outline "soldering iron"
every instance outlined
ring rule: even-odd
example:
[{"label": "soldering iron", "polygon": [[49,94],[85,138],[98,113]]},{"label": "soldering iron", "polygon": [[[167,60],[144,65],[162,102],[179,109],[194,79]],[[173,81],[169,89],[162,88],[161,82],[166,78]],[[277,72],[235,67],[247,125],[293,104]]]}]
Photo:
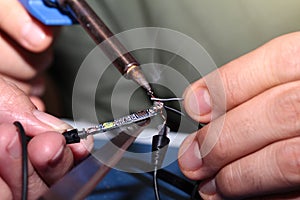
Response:
[{"label": "soldering iron", "polygon": [[[158,189],[157,176],[165,156],[168,145],[170,140],[167,136],[169,129],[166,124],[166,119],[162,113],[163,108],[169,109],[181,115],[182,113],[174,109],[168,107],[164,105],[163,101],[181,101],[181,98],[161,99],[156,98],[150,85],[143,73],[138,62],[126,49],[123,45],[115,36],[88,4],[85,0],[19,0],[30,14],[44,24],[50,26],[65,26],[79,23],[94,41],[97,45],[105,41],[109,41],[104,45],[99,45],[102,50],[118,70],[125,78],[133,80],[145,90],[153,102],[153,106],[145,110],[139,111],[112,121],[101,123],[95,126],[80,130],[75,129],[69,130],[63,133],[67,144],[76,143],[90,135],[101,133],[117,128],[146,120],[159,114],[165,120],[160,130],[158,135],[153,136],[152,147],[152,163],[154,170],[153,180],[156,199],[160,199]],[[26,193],[27,179],[25,179],[27,174],[27,166],[24,173],[23,196],[25,200],[27,195]],[[21,134],[25,137],[25,132],[20,123],[15,123]],[[183,181],[178,182],[178,178],[174,179],[173,184],[186,183]],[[25,149],[26,147],[26,142],[22,142]],[[26,162],[28,158],[23,158],[24,162]],[[188,184],[181,184],[185,186]]]},{"label": "soldering iron", "polygon": [[123,76],[134,81],[139,85],[146,90],[149,96],[153,97],[153,91],[149,83],[146,79],[140,67],[140,65],[137,61],[125,48],[118,39],[111,37],[114,35],[100,18],[88,4],[85,0],[19,0],[32,16],[33,16],[45,25],[56,26],[73,25],[71,24],[79,23],[95,42],[97,45],[108,39],[110,41],[102,48],[101,48],[106,55]]},{"label": "soldering iron", "polygon": [[[151,113],[151,109],[140,112],[134,113],[126,117],[97,125],[86,130],[79,130],[75,129],[69,130],[63,133],[67,143],[76,143],[87,136],[95,133],[104,132],[113,128],[122,126],[133,122],[137,122],[157,114],[156,111],[162,109],[162,107],[169,108],[160,103],[156,103],[163,100],[155,98],[153,91],[149,83],[146,79],[137,60],[129,53],[118,39],[112,36],[114,35],[110,30],[88,4],[85,0],[19,0],[31,15],[47,26],[65,26],[79,23],[95,42],[97,45],[104,41],[108,41],[106,45],[99,45],[103,51],[113,64],[125,78],[133,80],[139,85],[147,91],[147,93],[156,104],[154,103],[155,112]],[[175,98],[175,100],[182,100],[179,98]],[[168,101],[174,99],[164,99]],[[145,113],[142,116],[141,113]]]}]

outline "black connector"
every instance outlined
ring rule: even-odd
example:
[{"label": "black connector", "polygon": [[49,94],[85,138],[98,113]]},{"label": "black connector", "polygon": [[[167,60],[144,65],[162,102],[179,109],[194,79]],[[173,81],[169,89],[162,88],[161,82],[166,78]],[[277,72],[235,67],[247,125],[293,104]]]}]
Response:
[{"label": "black connector", "polygon": [[158,135],[153,136],[152,141],[152,164],[154,169],[153,174],[153,183],[155,196],[156,200],[160,200],[160,197],[157,178],[157,173],[158,171],[162,166],[163,161],[165,157],[170,140],[167,136],[169,129],[166,125],[167,124],[163,124],[160,130]]},{"label": "black connector", "polygon": [[159,132],[159,134],[152,137],[152,163],[153,165],[156,169],[161,168],[163,162],[167,149],[168,143],[169,145],[170,140],[167,136],[169,129],[166,125],[163,125],[163,126]]},{"label": "black connector", "polygon": [[63,133],[64,138],[65,136],[66,144],[68,144],[79,143],[81,138],[79,136],[78,130],[76,129],[71,129],[73,130],[69,130]]},{"label": "black connector", "polygon": [[[62,133],[62,134],[64,137],[66,141],[66,144],[80,143],[81,137],[80,139],[79,133],[77,129],[71,129],[73,130],[69,130]],[[27,143],[31,141],[30,140],[33,138],[29,136],[26,136],[26,139]]]}]

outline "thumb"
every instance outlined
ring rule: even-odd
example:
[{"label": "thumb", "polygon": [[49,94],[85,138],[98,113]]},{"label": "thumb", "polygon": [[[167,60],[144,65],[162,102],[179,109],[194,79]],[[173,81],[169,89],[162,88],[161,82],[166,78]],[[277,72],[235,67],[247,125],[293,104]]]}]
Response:
[{"label": "thumb", "polygon": [[20,121],[23,125],[27,133],[32,136],[36,135],[39,133],[51,130],[61,132],[71,127],[61,120],[55,117],[43,112],[38,110],[27,95],[15,85],[10,82],[6,81],[2,78],[0,78],[0,92],[1,90],[0,103],[1,107],[0,112],[0,123],[12,123],[15,121]]}]

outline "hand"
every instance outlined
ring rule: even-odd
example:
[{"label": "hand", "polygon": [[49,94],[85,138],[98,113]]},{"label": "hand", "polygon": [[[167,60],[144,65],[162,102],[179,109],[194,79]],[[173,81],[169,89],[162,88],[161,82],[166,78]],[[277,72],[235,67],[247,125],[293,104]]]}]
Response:
[{"label": "hand", "polygon": [[50,115],[36,109],[26,94],[14,85],[0,78],[0,90],[1,92],[0,101],[1,106],[0,115],[0,187],[1,199],[20,199],[21,191],[21,148],[19,139],[19,135],[16,128],[12,123],[19,120],[22,123],[27,134],[33,138],[28,145],[29,169],[29,182],[28,199],[36,199],[46,191],[48,187],[60,178],[73,167],[74,163],[78,162],[88,154],[92,147],[92,139],[84,140],[79,144],[66,145],[64,137],[59,133],[71,127],[62,121]]},{"label": "hand", "polygon": [[29,169],[29,176],[28,199],[36,199],[44,193],[48,188],[52,184],[64,175],[74,164],[79,161],[88,154],[92,147],[92,138],[81,143],[66,146],[63,136],[59,133],[71,127],[62,121],[50,115],[40,111],[44,106],[37,96],[41,95],[43,91],[43,85],[41,77],[43,71],[48,67],[52,60],[52,55],[51,44],[53,40],[55,31],[54,29],[42,25],[30,16],[17,0],[0,0],[0,45],[1,49],[0,58],[0,89],[1,93],[0,100],[1,107],[0,112],[0,185],[1,199],[20,199],[21,195],[21,151],[19,137],[15,127],[12,123],[19,120],[23,125],[27,134],[33,138],[28,145]]},{"label": "hand", "polygon": [[[0,74],[4,79],[14,83],[28,95],[39,96],[43,93],[43,83],[42,72],[49,66],[52,61],[53,56],[51,46],[54,37],[55,29],[43,25],[28,14],[18,0],[0,0],[0,52]],[[35,98],[33,98],[34,102],[41,103]],[[37,104],[38,107],[41,104]]]},{"label": "hand", "polygon": [[[265,199],[293,199],[300,198],[300,137],[299,133],[300,125],[300,33],[293,33],[275,39],[254,51],[231,62],[196,82],[185,91],[185,109],[194,120],[209,123],[197,132],[189,136],[183,143],[179,152],[179,164],[184,174],[191,179],[204,181],[199,188],[199,192],[204,199],[218,199],[253,198],[258,197]],[[209,144],[212,148],[207,152]]]}]

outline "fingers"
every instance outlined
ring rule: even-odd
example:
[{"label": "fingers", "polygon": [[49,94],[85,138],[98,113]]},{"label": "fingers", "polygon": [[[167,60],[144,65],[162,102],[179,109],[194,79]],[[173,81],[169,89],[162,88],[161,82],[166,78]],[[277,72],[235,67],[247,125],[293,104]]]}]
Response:
[{"label": "fingers", "polygon": [[[299,193],[292,191],[299,187],[299,147],[299,132],[300,126],[299,119],[300,97],[299,66],[297,41],[300,42],[298,32],[275,40],[255,51],[223,67],[218,71],[197,82],[188,89],[185,94],[185,107],[194,119],[204,122],[212,121],[197,133],[193,134],[185,140],[180,150],[179,164],[183,172],[187,177],[197,180],[207,178],[211,179],[199,188],[204,199],[243,198],[262,195],[266,199],[274,199],[273,193],[277,192],[281,195],[292,194],[291,199],[299,197]],[[223,99],[217,98],[223,89],[226,99],[224,109],[220,108]],[[208,85],[215,81],[218,76],[223,84]],[[213,111],[217,109],[219,115],[212,116]],[[281,66],[285,66],[286,70],[282,70]],[[277,199],[281,198],[276,193]]]},{"label": "fingers", "polygon": [[37,76],[51,64],[53,57],[53,53],[50,46],[53,40],[54,35],[56,31],[54,28],[47,27],[41,24],[29,15],[29,14],[20,3],[18,0],[14,0],[10,1],[0,0],[0,42],[1,50],[0,58],[1,62],[0,69],[0,74],[8,80],[15,82],[22,89],[29,94],[36,95],[30,92],[31,88],[32,80],[36,80]]},{"label": "fingers", "polygon": [[52,28],[47,27],[42,25],[31,17],[23,7],[18,0],[14,0],[10,1],[0,0],[0,41],[1,51],[0,58],[1,62],[0,69],[0,74],[8,79],[18,83],[19,87],[25,85],[25,91],[30,89],[27,88],[31,81],[35,78],[50,65],[53,59],[53,53],[50,44],[52,43],[53,37]]},{"label": "fingers", "polygon": [[[22,155],[21,146],[19,138],[19,134],[15,126],[11,124],[2,124],[0,127],[0,154],[1,152],[0,161],[0,175],[12,192],[13,199],[21,199],[21,193],[22,183],[21,179],[22,173]],[[29,188],[34,188],[37,190],[29,190],[28,196],[31,197],[28,199],[35,199],[48,189],[47,187],[39,177],[37,173],[34,170],[30,162],[28,164],[28,174],[29,178],[28,180]]]},{"label": "fingers", "polygon": [[[193,119],[202,122],[207,122],[221,115],[227,110],[229,110],[259,94],[277,85],[298,80],[300,77],[300,60],[299,56],[300,50],[300,33],[294,33],[277,38],[254,51],[238,59],[233,61],[222,67],[216,72],[211,73],[204,78],[194,83],[185,93],[185,99],[184,104],[186,110]],[[213,117],[212,114],[214,110],[220,110]]]},{"label": "fingers", "polygon": [[[46,132],[34,137],[28,144],[28,156],[29,160],[28,169],[28,199],[36,199],[44,193],[48,189],[48,185],[52,185],[64,175],[73,167],[74,159],[71,149],[66,145],[64,137],[60,134],[56,132]],[[22,159],[22,151],[18,132],[15,126],[11,124],[0,124],[0,152],[2,156],[0,158],[0,178],[0,188],[5,191],[0,194],[12,195],[14,199],[20,199],[22,184],[21,178],[22,174],[22,167],[21,163]]]},{"label": "fingers", "polygon": [[0,123],[12,123],[18,120],[23,124],[25,129],[30,136],[36,135],[42,132],[52,130],[56,130],[61,132],[71,127],[64,122],[50,115],[40,111],[36,109],[27,95],[13,84],[4,80],[0,78],[0,90],[2,94],[0,97],[1,108],[0,113],[1,113],[0,118]]},{"label": "fingers", "polygon": [[19,1],[15,0],[8,1],[4,0],[0,0],[0,28],[16,41],[22,46],[27,49],[35,52],[39,52],[47,48],[50,44],[52,42],[53,36],[52,30],[48,27],[44,26],[36,20],[32,18],[22,6]]},{"label": "fingers", "polygon": [[45,106],[41,99],[37,97],[33,96],[31,96],[30,99],[31,101],[37,109],[44,112],[45,110]]},{"label": "fingers", "polygon": [[21,90],[27,95],[36,96],[40,97],[44,94],[46,87],[45,80],[45,76],[42,74],[38,76],[37,77],[27,81],[17,80],[11,77],[8,77],[0,74],[0,78],[3,78],[5,81],[10,83],[16,86]]},{"label": "fingers", "polygon": [[[254,153],[228,165],[219,172],[214,179],[200,187],[200,192],[204,199],[220,199],[220,197],[227,199],[242,198],[266,195],[272,195],[273,199],[275,198],[274,194],[277,194],[289,192],[298,191],[300,184],[300,172],[299,168],[300,164],[300,137],[296,137],[291,139],[275,143]],[[295,194],[298,198],[300,197],[299,193],[292,194],[291,199]]]},{"label": "fingers", "polygon": [[92,142],[90,138],[84,143],[74,144],[66,146],[66,143],[64,138],[61,134],[53,132],[48,132],[35,136],[30,142],[28,146],[28,150],[32,164],[46,183],[50,185],[54,183],[73,167],[74,163],[78,162],[79,160],[84,158],[91,150],[86,144],[92,145]]},{"label": "fingers", "polygon": [[73,154],[75,160],[75,164],[79,162],[84,158],[92,151],[94,144],[94,140],[93,136],[89,136],[85,139],[81,140],[79,144],[70,144],[69,146],[73,153]]},{"label": "fingers", "polygon": [[274,142],[294,137],[299,135],[300,125],[299,121],[300,105],[300,82],[296,81],[275,87],[239,106],[233,109],[223,116],[210,123],[209,125],[203,128],[195,135],[190,136],[182,145],[179,156],[179,162],[184,173],[190,178],[198,180],[212,176],[224,166],[232,162],[258,150]]},{"label": "fingers", "polygon": [[51,47],[39,53],[33,53],[25,50],[19,46],[9,38],[3,34],[2,39],[0,36],[0,45],[3,51],[1,51],[0,58],[1,59],[0,72],[3,75],[22,80],[29,80],[35,77],[39,73],[45,70],[51,63],[53,59],[53,53]]},{"label": "fingers", "polygon": [[1,177],[0,180],[0,188],[1,198],[4,199],[13,199],[12,191],[11,191],[9,187]]},{"label": "fingers", "polygon": [[[60,132],[62,132],[72,127],[61,120],[55,117],[36,109],[28,96],[26,96],[24,92],[20,90],[14,85],[0,78],[0,91],[3,93],[0,97],[0,102],[2,106],[0,112],[0,123],[12,123],[15,121],[20,121],[23,125],[25,130],[29,136],[34,136],[38,135],[43,132],[54,130]],[[75,161],[81,159],[89,153],[93,145],[93,138],[89,136],[87,140],[83,140],[81,144],[70,145],[70,147],[74,153]]]},{"label": "fingers", "polygon": [[60,134],[55,132],[47,132],[33,138],[28,145],[28,149],[29,157],[33,166],[34,166],[38,173],[47,184],[50,185],[52,184],[62,177],[73,165],[74,161],[73,157],[72,152],[66,145],[64,137]]}]

